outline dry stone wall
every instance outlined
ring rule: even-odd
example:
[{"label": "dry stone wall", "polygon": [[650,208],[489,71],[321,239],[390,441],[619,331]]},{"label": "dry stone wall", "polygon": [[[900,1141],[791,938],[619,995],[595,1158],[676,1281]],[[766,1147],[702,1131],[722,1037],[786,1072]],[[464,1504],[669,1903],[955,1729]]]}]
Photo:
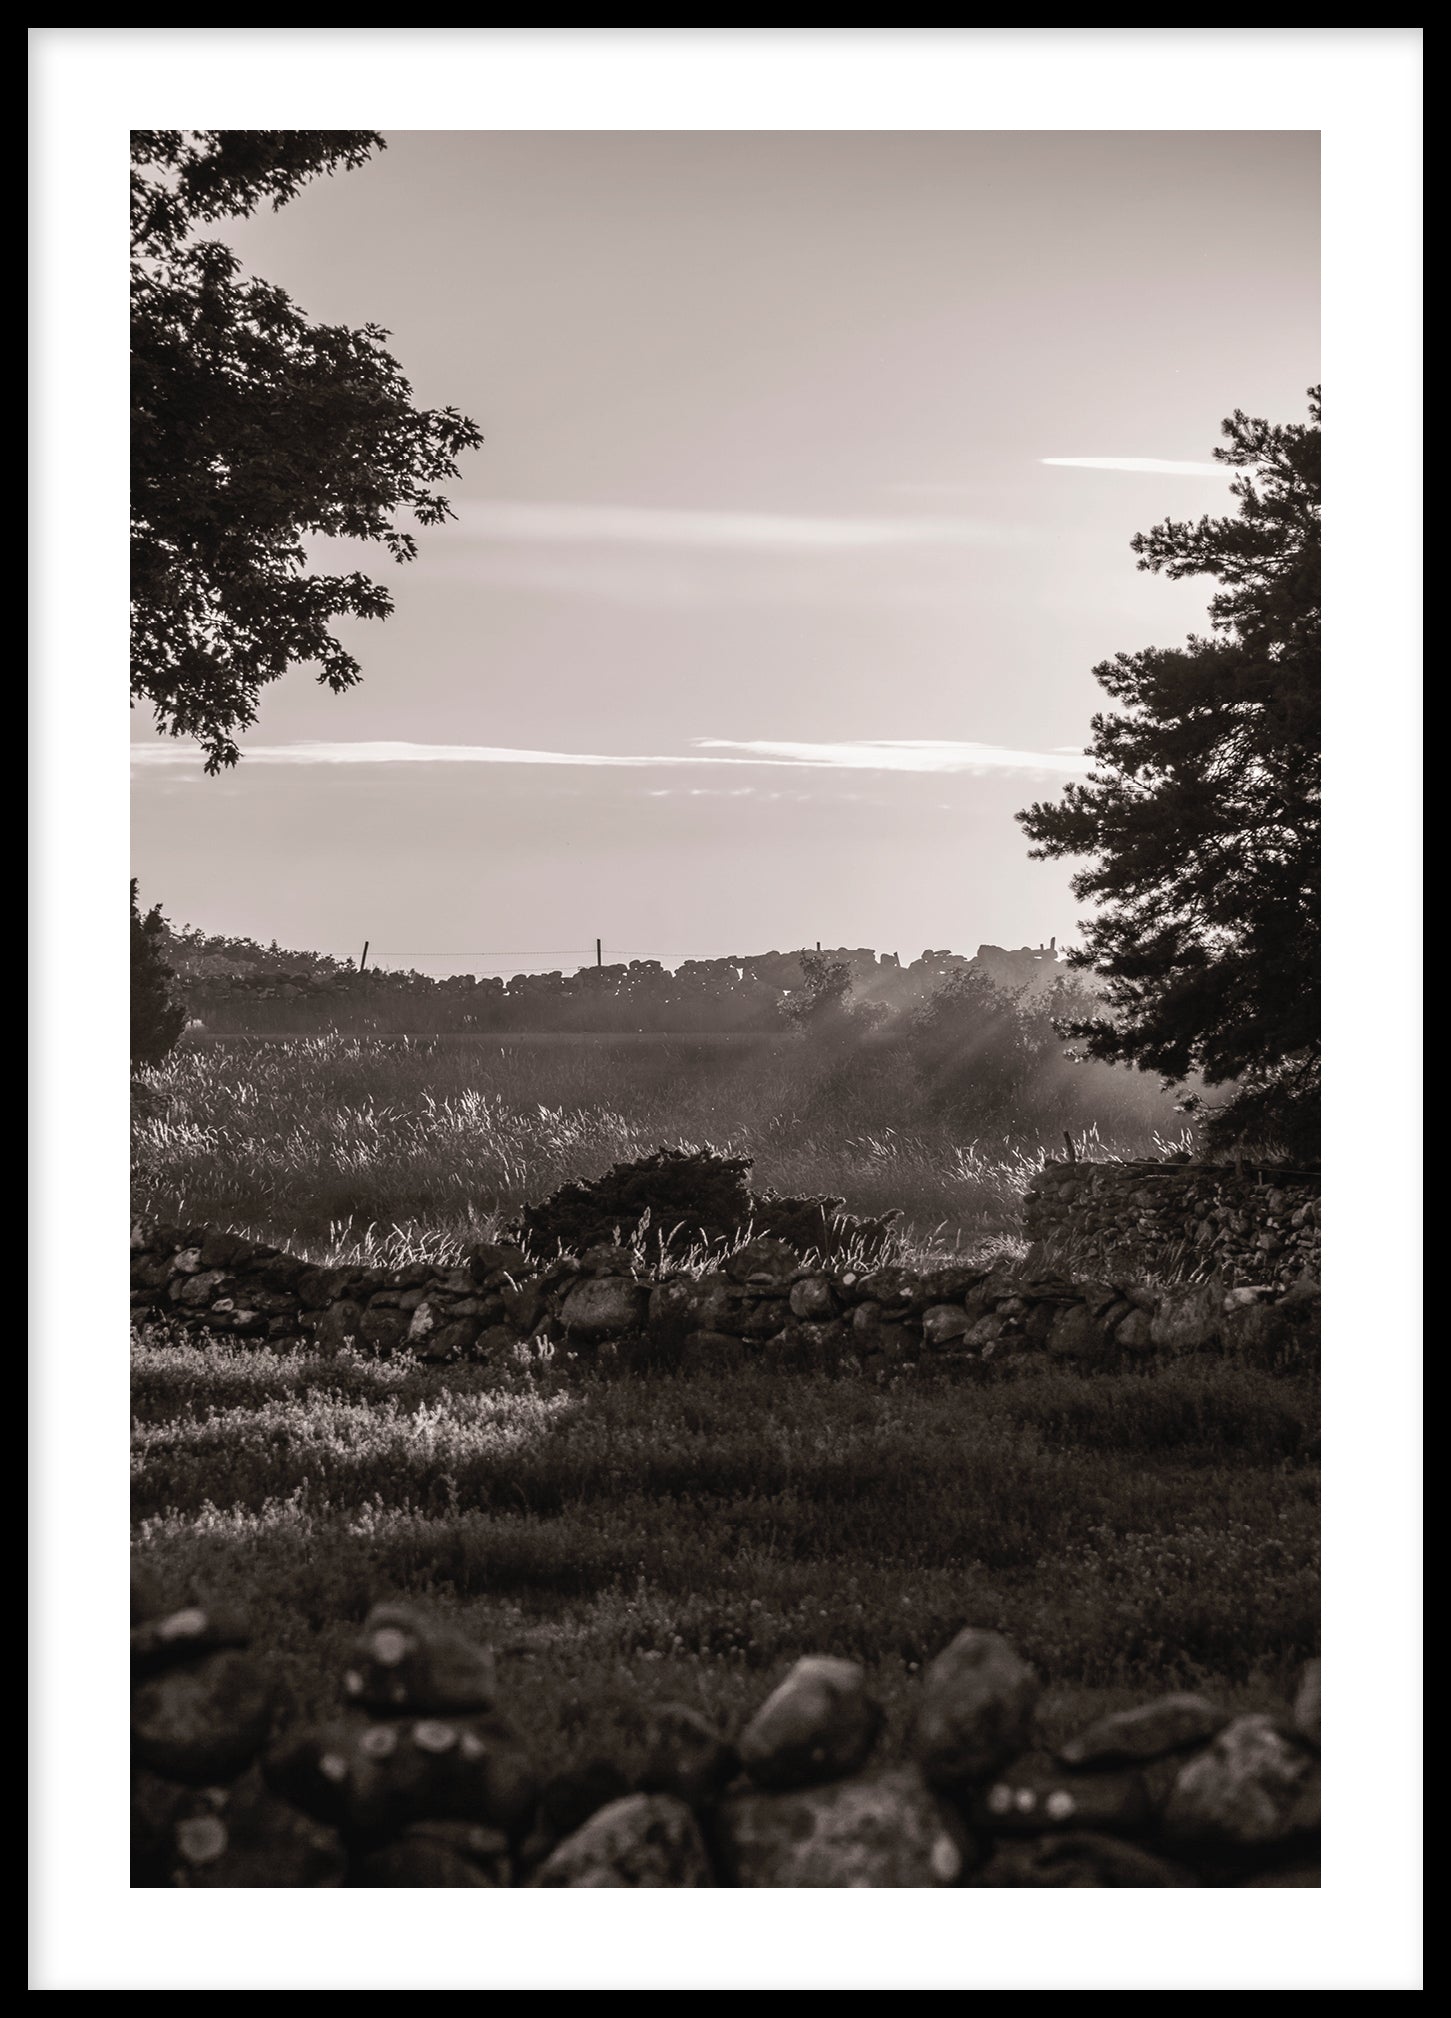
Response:
[{"label": "dry stone wall", "polygon": [[725,1732],[686,1705],[640,1705],[647,1744],[629,1775],[604,1763],[560,1773],[528,1754],[501,1704],[493,1654],[409,1606],[375,1606],[340,1677],[337,1715],[317,1724],[277,1729],[271,1675],[248,1648],[245,1622],[199,1603],[168,1613],[132,1581],[132,1884],[147,1887],[1073,1887],[1319,1886],[1319,1662],[1280,1714],[1234,1715],[1198,1694],[1168,1694],[1089,1724],[1054,1753],[1036,1730],[1041,1679],[996,1632],[964,1629],[925,1670],[903,1760],[875,1761],[884,1718],[855,1662],[821,1655],[799,1660],[739,1732]]},{"label": "dry stone wall", "polygon": [[867,1273],[811,1267],[785,1242],[758,1238],[703,1275],[648,1273],[633,1265],[630,1249],[605,1246],[539,1266],[517,1248],[482,1244],[448,1268],[419,1263],[397,1269],[324,1267],[228,1232],[142,1223],[132,1230],[132,1310],[137,1321],[169,1320],[213,1337],[332,1356],[346,1344],[383,1357],[406,1353],[430,1362],[508,1358],[546,1342],[580,1357],[705,1369],[762,1361],[783,1369],[837,1369],[873,1378],[918,1368],[997,1369],[1036,1355],[1092,1363],[1211,1347],[1270,1357],[1313,1349],[1318,1340],[1319,1284],[1308,1272],[1251,1283],[1226,1279],[1145,1288],[1128,1269],[1092,1274],[950,1266],[918,1271],[890,1265]]},{"label": "dry stone wall", "polygon": [[1318,1174],[1189,1162],[1048,1162],[1025,1193],[1024,1226],[1035,1259],[1115,1277],[1211,1271],[1229,1285],[1260,1285],[1273,1292],[1320,1271],[1320,1182]]}]

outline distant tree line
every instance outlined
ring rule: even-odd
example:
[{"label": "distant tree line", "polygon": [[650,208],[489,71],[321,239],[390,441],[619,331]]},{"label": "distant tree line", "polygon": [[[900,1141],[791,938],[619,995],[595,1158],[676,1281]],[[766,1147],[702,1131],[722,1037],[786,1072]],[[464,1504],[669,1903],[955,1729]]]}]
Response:
[{"label": "distant tree line", "polygon": [[352,962],[232,937],[210,936],[188,927],[167,938],[167,954],[189,1014],[213,1030],[342,1028],[447,1031],[806,1033],[818,1047],[855,1042],[924,1004],[951,977],[971,972],[998,987],[1046,992],[1066,970],[1047,949],[980,947],[975,957],[930,950],[908,965],[865,948],[780,952],[687,961],[672,973],[659,962],[639,959],[562,971],[476,978],[468,973],[440,978],[405,969],[359,968]]}]

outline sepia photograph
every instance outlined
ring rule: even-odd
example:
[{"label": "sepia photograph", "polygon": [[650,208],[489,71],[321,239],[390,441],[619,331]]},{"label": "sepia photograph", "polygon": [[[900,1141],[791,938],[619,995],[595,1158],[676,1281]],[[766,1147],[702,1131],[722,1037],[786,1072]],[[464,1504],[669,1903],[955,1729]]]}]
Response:
[{"label": "sepia photograph", "polygon": [[[1419,1987],[1410,1933],[1340,1981],[1314,1976],[1306,1906],[1162,1901],[1109,1910],[1099,1932],[1156,1926],[1157,1962],[1073,1961],[1070,1933],[1104,1908],[940,1900],[946,1892],[1358,1890],[1321,1838],[1322,1581],[1339,1573],[1322,1493],[1322,1259],[1329,1355],[1376,1352],[1340,1263],[1413,1274],[1416,1175],[1398,1205],[1402,1263],[1329,1179],[1348,1059],[1322,969],[1322,397],[1333,471],[1343,384],[1323,291],[1330,166],[1319,124],[1261,121],[951,123],[609,114],[363,125],[131,123],[226,96],[135,87],[122,133],[91,157],[98,258],[126,283],[91,337],[121,460],[94,493],[126,597],[109,599],[95,725],[125,825],[85,872],[119,945],[119,848],[129,856],[129,1012],[99,971],[84,1006],[124,1138],[128,1265],[107,1203],[93,1230],[129,1267],[129,1386],[88,1447],[129,1496],[129,1675],[96,1672],[122,1752],[94,1794],[133,1927],[244,1930],[269,1904],[167,1902],[172,1891],[889,1891],[952,1938],[935,1977],[897,1956],[884,1901],[831,1909],[880,1929],[869,1976],[836,1974],[824,1935],[732,1975],[751,1905],[671,1902],[715,1956],[633,1976],[658,1920],[528,1901],[308,1907],[313,1926],[396,1929],[376,1975],[339,1946],[270,1987],[433,1987],[408,1927],[468,1930],[477,1973],[447,1987]],[[1328,1635],[1327,1831],[1380,1756]],[[968,62],[1098,59],[1135,30],[946,35]],[[673,31],[698,70],[716,41],[819,53],[893,32]],[[119,1311],[96,1289],[68,1373],[120,1378]],[[120,1653],[120,1501],[83,1545]],[[1383,96],[1418,120],[1420,30],[1397,30]],[[251,100],[369,116],[389,91],[331,87]],[[1387,912],[1380,981],[1415,995],[1420,951]],[[1366,1633],[1418,1663],[1411,1581]],[[1256,31],[1154,31],[1151,54],[1173,70],[1201,34],[1255,51]],[[1398,1408],[1420,1378],[1408,1300],[1392,1331]],[[265,1978],[125,1974],[85,1987],[248,1987]],[[1356,31],[1263,31],[1289,59],[1361,37]],[[489,1949],[528,1925],[535,1975],[491,1971]],[[472,31],[479,71],[536,35],[560,31]],[[578,31],[608,65],[653,31]],[[1285,1961],[1260,1965],[1226,1931],[1238,1912]],[[1022,1976],[972,1953],[1011,1926]],[[1417,502],[1388,478],[1413,572]],[[79,1958],[55,1947],[44,1987],[79,1986]],[[611,1924],[624,1960],[568,1953]],[[1327,1488],[1356,1489],[1327,1422]],[[452,31],[385,32],[435,57]],[[1417,708],[1413,662],[1385,674]]]}]

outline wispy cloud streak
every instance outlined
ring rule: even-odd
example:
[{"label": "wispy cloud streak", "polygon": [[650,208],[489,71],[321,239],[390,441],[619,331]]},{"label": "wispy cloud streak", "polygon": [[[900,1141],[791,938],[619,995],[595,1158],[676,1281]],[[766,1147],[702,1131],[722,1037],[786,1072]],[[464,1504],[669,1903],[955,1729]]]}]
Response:
[{"label": "wispy cloud streak", "polygon": [[[243,765],[328,766],[431,764],[640,767],[678,764],[692,759],[672,756],[562,752],[510,747],[390,741],[325,742],[309,741],[278,745],[242,745]],[[132,762],[146,768],[196,765],[200,753],[188,744],[132,744]]]},{"label": "wispy cloud streak", "polygon": [[957,516],[831,517],[774,513],[539,502],[461,501],[446,531],[454,536],[484,541],[525,544],[617,545],[743,552],[852,552],[866,549],[971,546],[1013,538],[1011,527]]},{"label": "wispy cloud streak", "polygon": [[1215,462],[1144,457],[1044,457],[1039,459],[1043,465],[1051,466],[1142,473],[1229,477],[1228,466]]},{"label": "wispy cloud streak", "polygon": [[[463,744],[430,744],[400,741],[304,742],[243,747],[243,765],[310,766],[316,767],[451,764],[626,768],[738,767],[753,766],[980,775],[998,770],[1089,771],[1092,763],[1079,751],[1034,752],[975,742],[934,739],[912,740],[791,741],[694,738],[688,751],[670,754],[571,752]],[[159,741],[131,745],[132,765],[142,769],[197,768],[200,752],[186,744]]]},{"label": "wispy cloud streak", "polygon": [[1036,752],[976,742],[940,739],[860,740],[821,743],[765,740],[738,741],[705,737],[697,740],[697,748],[748,753],[746,760],[821,768],[978,775],[996,770],[1090,771],[1092,764],[1081,752]]}]

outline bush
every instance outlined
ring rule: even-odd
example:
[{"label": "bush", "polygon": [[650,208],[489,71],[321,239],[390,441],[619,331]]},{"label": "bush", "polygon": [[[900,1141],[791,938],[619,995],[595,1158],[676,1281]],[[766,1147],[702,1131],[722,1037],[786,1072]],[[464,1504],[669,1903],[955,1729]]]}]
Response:
[{"label": "bush", "polygon": [[848,1246],[858,1253],[882,1252],[891,1241],[890,1219],[859,1219],[842,1212],[843,1199],[752,1193],[747,1182],[753,1160],[710,1151],[661,1148],[654,1155],[615,1164],[597,1180],[566,1183],[540,1204],[526,1206],[508,1232],[538,1253],[581,1253],[594,1245],[640,1242],[652,1258],[679,1259],[693,1249],[733,1244],[750,1228],[756,1234],[782,1239],[802,1252],[834,1253]]},{"label": "bush", "polygon": [[131,1058],[133,1069],[159,1064],[173,1049],[187,1022],[187,1010],[171,991],[174,972],[163,956],[170,932],[157,904],[143,918],[138,909],[136,880],[130,882],[130,944]]}]

